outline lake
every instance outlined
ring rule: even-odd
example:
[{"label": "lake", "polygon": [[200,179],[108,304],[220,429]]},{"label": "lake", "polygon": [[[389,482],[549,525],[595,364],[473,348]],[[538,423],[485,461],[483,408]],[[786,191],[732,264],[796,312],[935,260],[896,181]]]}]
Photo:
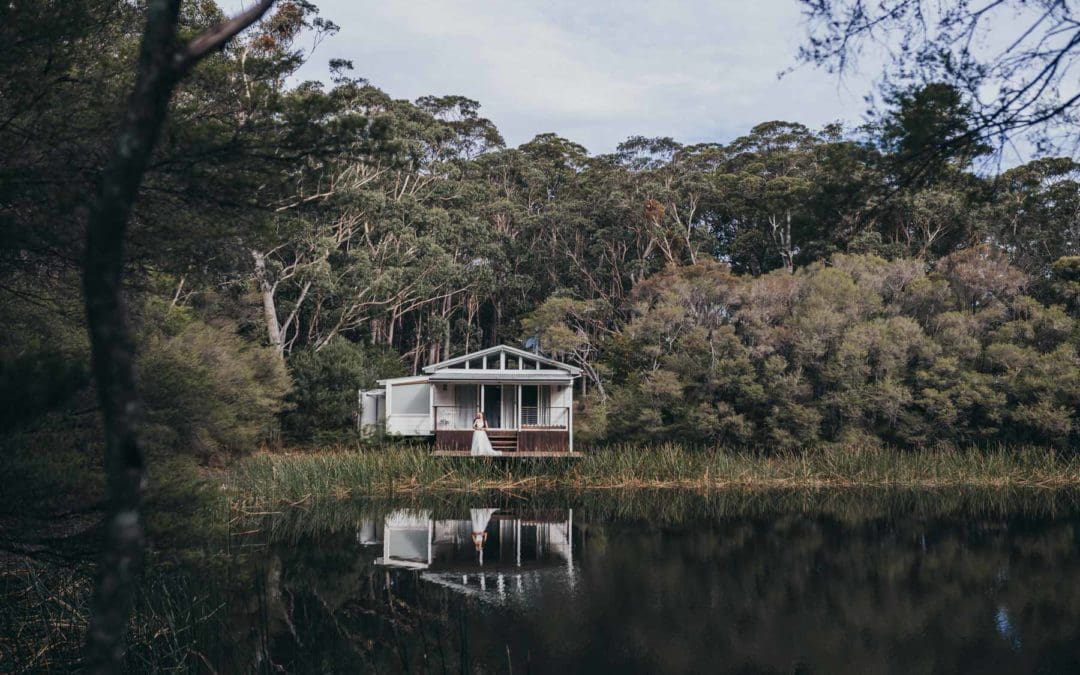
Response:
[{"label": "lake", "polygon": [[524,672],[953,673],[1080,673],[1080,501],[1074,493],[1039,491],[1011,493],[823,491],[705,495],[659,492],[552,495],[517,498],[499,495],[322,504],[257,516],[233,526],[224,572],[214,563],[224,594],[205,658],[220,670],[283,668],[291,672]]}]

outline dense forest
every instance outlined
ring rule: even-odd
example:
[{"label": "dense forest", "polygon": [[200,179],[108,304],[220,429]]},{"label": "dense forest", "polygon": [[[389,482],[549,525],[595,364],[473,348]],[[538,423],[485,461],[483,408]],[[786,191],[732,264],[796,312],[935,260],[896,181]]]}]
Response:
[{"label": "dense forest", "polygon": [[[943,442],[1076,445],[1080,424],[1080,166],[1069,157],[1044,157],[999,172],[986,145],[948,143],[968,133],[975,119],[964,92],[944,82],[902,88],[868,124],[811,129],[792,121],[764,121],[733,140],[684,145],[669,138],[630,137],[611,154],[598,154],[553,133],[510,148],[476,101],[452,94],[396,100],[341,61],[331,62],[330,84],[293,81],[311,45],[337,30],[305,3],[286,2],[181,83],[135,204],[128,241],[125,294],[135,324],[146,447],[215,461],[265,445],[354,441],[357,389],[468,350],[535,339],[543,351],[584,368],[587,393],[577,414],[583,440],[670,440],[778,449],[867,437],[907,448]],[[0,9],[0,83],[0,393],[4,446],[11,452],[52,444],[93,448],[97,423],[81,292],[86,193],[93,191],[131,83],[144,14],[128,3],[88,0]],[[224,17],[214,2],[184,3],[181,32],[192,34]]]}]

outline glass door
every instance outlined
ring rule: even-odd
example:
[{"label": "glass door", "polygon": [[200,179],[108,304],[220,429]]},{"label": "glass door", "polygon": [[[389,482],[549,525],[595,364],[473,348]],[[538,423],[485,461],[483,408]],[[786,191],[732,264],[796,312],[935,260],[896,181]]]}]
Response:
[{"label": "glass door", "polygon": [[548,406],[547,387],[536,385],[522,385],[521,390],[521,426],[536,426],[545,424]]},{"label": "glass door", "polygon": [[483,387],[483,409],[488,428],[499,429],[503,428],[502,422],[503,418],[502,413],[502,387],[498,385],[489,385]]},{"label": "glass door", "polygon": [[507,429],[511,429],[516,428],[517,422],[517,385],[501,385],[502,406],[501,413],[502,428]]}]

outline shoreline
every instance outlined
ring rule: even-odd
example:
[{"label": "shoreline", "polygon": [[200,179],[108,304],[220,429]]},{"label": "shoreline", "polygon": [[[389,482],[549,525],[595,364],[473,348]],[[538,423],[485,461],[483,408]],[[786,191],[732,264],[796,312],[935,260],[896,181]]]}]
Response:
[{"label": "shoreline", "polygon": [[908,451],[876,446],[854,445],[809,449],[802,452],[773,455],[720,448],[697,449],[671,444],[655,446],[623,445],[588,451],[581,458],[535,460],[517,465],[482,458],[446,458],[433,456],[426,448],[393,445],[360,450],[326,449],[302,452],[259,452],[223,471],[224,487],[233,508],[272,504],[295,504],[311,499],[404,496],[490,492],[669,490],[708,492],[807,489],[998,489],[1021,488],[1058,490],[1080,487],[1080,455],[1064,455],[1049,448],[943,449]]}]

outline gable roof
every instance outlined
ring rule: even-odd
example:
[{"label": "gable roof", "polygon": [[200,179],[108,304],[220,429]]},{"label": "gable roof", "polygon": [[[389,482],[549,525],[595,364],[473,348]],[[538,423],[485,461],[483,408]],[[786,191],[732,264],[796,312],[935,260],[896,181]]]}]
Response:
[{"label": "gable roof", "polygon": [[582,372],[580,368],[534,353],[506,345],[497,345],[492,347],[439,362],[423,368],[424,372],[431,373],[463,364],[477,358],[503,353],[545,364],[564,371],[576,376]]}]

